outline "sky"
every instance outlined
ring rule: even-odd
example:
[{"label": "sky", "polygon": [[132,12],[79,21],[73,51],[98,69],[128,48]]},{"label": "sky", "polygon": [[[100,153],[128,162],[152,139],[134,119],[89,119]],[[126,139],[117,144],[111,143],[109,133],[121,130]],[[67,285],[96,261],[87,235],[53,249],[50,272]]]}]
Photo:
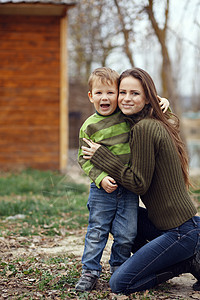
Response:
[{"label": "sky", "polygon": [[[195,93],[200,94],[200,0],[170,0],[170,15],[169,24],[170,30],[168,36],[168,43],[170,51],[170,56],[172,60],[175,80],[177,80],[178,89],[182,95],[189,95]],[[151,75],[154,74],[153,78],[159,91],[160,81],[159,71],[161,59],[160,52],[160,47],[155,37],[150,41],[146,39],[144,46],[138,36],[134,45],[135,61],[136,66],[146,69]],[[124,57],[122,58],[121,53],[117,51],[108,58],[108,65],[120,72],[121,72],[125,69],[130,67],[128,60]],[[157,0],[157,4],[156,8],[157,18],[162,25],[162,12],[164,11],[162,6],[166,1],[160,2]],[[177,37],[179,37],[183,42],[182,46]],[[140,28],[140,34],[143,32],[143,28]],[[180,60],[181,66],[178,63]]]}]

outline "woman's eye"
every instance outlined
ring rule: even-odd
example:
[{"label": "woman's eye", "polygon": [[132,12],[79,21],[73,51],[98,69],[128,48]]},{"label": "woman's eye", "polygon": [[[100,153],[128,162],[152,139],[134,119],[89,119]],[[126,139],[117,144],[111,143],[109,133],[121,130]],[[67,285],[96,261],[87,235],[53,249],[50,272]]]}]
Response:
[{"label": "woman's eye", "polygon": [[125,94],[125,92],[123,91],[118,92],[121,94]]}]

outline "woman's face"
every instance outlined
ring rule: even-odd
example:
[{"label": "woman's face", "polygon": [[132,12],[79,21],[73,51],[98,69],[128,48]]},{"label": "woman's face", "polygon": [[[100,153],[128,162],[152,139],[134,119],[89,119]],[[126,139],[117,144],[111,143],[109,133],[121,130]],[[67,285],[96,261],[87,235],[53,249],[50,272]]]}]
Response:
[{"label": "woman's face", "polygon": [[132,115],[137,113],[141,111],[148,102],[146,99],[144,91],[142,86],[140,80],[137,79],[131,76],[127,77],[125,77],[120,83],[119,88],[118,105],[122,112],[126,115]]}]

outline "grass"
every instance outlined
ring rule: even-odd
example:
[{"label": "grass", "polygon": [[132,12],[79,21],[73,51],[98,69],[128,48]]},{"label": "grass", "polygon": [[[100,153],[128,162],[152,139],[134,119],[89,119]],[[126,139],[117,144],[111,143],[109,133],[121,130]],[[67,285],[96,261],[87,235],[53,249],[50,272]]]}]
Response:
[{"label": "grass", "polygon": [[[56,237],[68,235],[72,230],[81,230],[82,227],[86,227],[88,222],[88,213],[86,205],[88,196],[88,187],[71,182],[69,178],[58,173],[48,171],[44,172],[29,169],[18,173],[0,173],[0,247],[2,254],[0,260],[0,288],[2,297],[9,299],[79,299],[108,299],[112,300],[139,299],[147,300],[160,299],[184,299],[168,292],[170,288],[170,284],[165,284],[155,290],[152,290],[139,293],[135,293],[129,296],[112,294],[108,284],[110,276],[108,264],[102,264],[103,271],[97,285],[96,289],[89,293],[76,293],[74,287],[80,276],[82,267],[80,258],[72,255],[61,254],[49,256],[44,254],[37,254],[33,251],[16,257],[15,252],[17,248],[22,246],[30,250],[30,246],[38,236],[48,248],[48,241],[55,241]],[[199,211],[200,205],[200,189],[198,188],[192,192]]]},{"label": "grass", "polygon": [[[0,173],[0,236],[13,235],[29,236],[36,235],[46,235],[50,236],[66,234],[71,229],[75,229],[87,226],[88,218],[88,211],[86,206],[88,195],[88,187],[82,184],[75,184],[74,182],[70,182],[70,178],[59,173],[48,171],[41,171],[28,169],[21,172],[11,173]],[[193,191],[193,197],[199,205],[200,203],[200,189],[198,188]],[[197,187],[199,182],[194,182]]]},{"label": "grass", "polygon": [[60,235],[62,231],[66,232],[70,229],[79,228],[87,225],[88,217],[88,213],[86,205],[88,194],[86,185],[77,184],[70,182],[68,177],[58,173],[37,171],[28,169],[19,173],[2,173],[0,176],[0,236],[11,235],[15,235],[28,236],[41,234],[46,235]]}]

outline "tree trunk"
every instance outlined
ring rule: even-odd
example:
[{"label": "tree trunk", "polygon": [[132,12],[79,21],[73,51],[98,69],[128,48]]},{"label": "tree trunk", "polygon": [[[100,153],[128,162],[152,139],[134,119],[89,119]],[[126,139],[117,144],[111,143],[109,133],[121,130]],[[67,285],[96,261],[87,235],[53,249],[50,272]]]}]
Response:
[{"label": "tree trunk", "polygon": [[[181,122],[182,115],[182,111],[180,103],[180,99],[178,94],[177,92],[177,88],[175,79],[173,77],[173,72],[170,58],[166,40],[169,9],[169,4],[170,0],[167,0],[166,4],[165,13],[165,23],[163,29],[159,28],[158,22],[156,21],[153,9],[153,6],[154,0],[149,0],[149,5],[145,7],[145,10],[148,15],[149,19],[151,23],[156,36],[157,36],[159,42],[161,47],[162,55],[162,66],[161,70],[162,86],[162,97],[167,97],[170,102],[171,107],[173,112],[179,117],[179,118]],[[186,141],[183,128],[181,128],[181,136],[182,140],[186,143]],[[182,123],[180,127],[183,127]]]}]

